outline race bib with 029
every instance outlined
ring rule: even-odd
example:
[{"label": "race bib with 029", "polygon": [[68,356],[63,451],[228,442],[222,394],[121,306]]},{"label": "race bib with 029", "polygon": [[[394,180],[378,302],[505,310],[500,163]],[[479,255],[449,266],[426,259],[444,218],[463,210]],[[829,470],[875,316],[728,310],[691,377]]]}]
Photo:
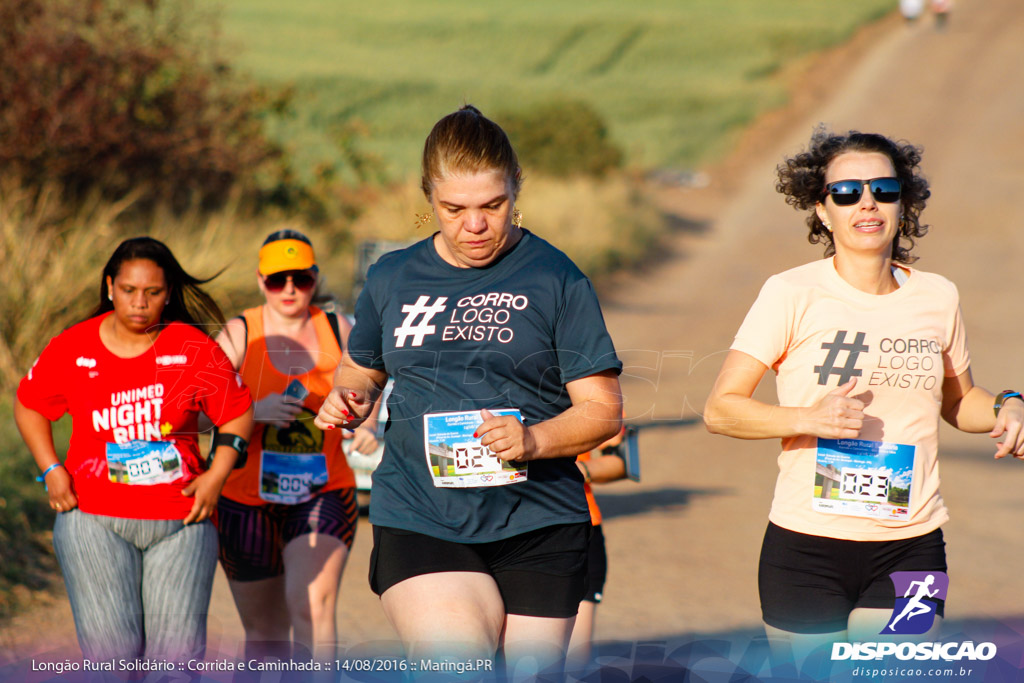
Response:
[{"label": "race bib with 029", "polygon": [[[426,463],[435,488],[460,488],[501,486],[527,481],[528,463],[515,464],[504,461],[496,456],[473,435],[483,421],[479,410],[460,412],[424,414],[424,431]],[[489,409],[494,416],[510,415],[523,422],[519,409]]]},{"label": "race bib with 029", "polygon": [[168,483],[176,480],[182,476],[182,466],[180,453],[173,442],[156,442],[133,440],[122,444],[106,443],[106,456],[109,480],[113,482],[134,485],[150,485]]}]

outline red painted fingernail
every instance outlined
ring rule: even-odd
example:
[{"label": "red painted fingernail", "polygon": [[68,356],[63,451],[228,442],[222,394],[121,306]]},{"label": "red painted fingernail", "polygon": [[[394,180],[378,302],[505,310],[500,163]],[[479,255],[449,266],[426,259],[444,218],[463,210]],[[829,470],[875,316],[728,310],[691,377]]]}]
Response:
[{"label": "red painted fingernail", "polygon": [[357,398],[357,396],[356,392],[350,392],[350,398]]},{"label": "red painted fingernail", "polygon": [[331,430],[335,429],[335,426],[331,424],[329,424],[325,427],[329,430]]},{"label": "red painted fingernail", "polygon": [[475,438],[479,438],[479,436],[477,432],[474,432],[473,437]]}]

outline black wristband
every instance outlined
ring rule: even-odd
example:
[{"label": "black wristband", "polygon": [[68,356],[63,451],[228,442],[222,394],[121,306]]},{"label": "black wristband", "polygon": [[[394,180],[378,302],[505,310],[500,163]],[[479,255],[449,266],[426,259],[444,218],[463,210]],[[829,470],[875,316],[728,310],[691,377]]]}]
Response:
[{"label": "black wristband", "polygon": [[1003,390],[996,396],[993,407],[994,412],[997,417],[1006,400],[1010,398],[1016,398],[1024,400],[1020,392],[1012,390]]},{"label": "black wristband", "polygon": [[601,449],[601,455],[614,455],[623,458],[624,456],[621,449],[621,444],[617,444],[615,445],[606,447]]},{"label": "black wristband", "polygon": [[239,469],[245,465],[247,458],[248,441],[237,435],[224,433],[218,433],[213,437],[210,455],[208,461],[208,466],[212,464],[216,450],[220,446],[227,446],[233,449],[239,454],[234,465],[234,469]]}]

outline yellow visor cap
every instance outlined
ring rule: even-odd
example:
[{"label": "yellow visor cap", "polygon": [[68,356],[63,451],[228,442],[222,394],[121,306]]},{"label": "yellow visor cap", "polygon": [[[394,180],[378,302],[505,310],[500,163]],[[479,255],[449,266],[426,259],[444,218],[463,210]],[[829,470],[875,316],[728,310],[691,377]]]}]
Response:
[{"label": "yellow visor cap", "polygon": [[311,269],[315,264],[315,259],[312,247],[308,244],[299,240],[291,239],[283,239],[266,244],[259,250],[259,263],[258,270],[263,276],[285,271]]}]

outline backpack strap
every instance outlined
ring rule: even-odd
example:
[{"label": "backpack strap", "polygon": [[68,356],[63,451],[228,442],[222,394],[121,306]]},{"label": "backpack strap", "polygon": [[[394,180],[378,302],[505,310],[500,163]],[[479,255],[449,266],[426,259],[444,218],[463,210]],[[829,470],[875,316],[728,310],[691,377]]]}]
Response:
[{"label": "backpack strap", "polygon": [[248,327],[246,319],[244,315],[241,315],[234,318],[241,321],[243,328],[244,332],[243,343],[243,348],[247,349],[248,333]]},{"label": "backpack strap", "polygon": [[333,312],[325,312],[327,318],[339,347],[344,351],[344,346],[341,341],[339,322],[337,313],[332,311]]}]

